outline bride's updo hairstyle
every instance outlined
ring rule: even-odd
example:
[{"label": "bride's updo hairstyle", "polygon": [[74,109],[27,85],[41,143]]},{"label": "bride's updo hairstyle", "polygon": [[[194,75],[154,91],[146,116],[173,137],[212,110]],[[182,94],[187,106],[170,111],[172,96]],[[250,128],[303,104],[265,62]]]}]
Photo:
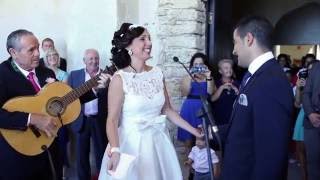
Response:
[{"label": "bride's updo hairstyle", "polygon": [[141,26],[137,26],[130,23],[123,23],[118,31],[115,32],[112,41],[112,47],[111,51],[112,55],[111,61],[115,64],[116,67],[120,69],[129,66],[131,62],[131,58],[127,49],[126,48],[132,43],[133,39],[134,39],[140,36],[145,30],[145,28]]}]

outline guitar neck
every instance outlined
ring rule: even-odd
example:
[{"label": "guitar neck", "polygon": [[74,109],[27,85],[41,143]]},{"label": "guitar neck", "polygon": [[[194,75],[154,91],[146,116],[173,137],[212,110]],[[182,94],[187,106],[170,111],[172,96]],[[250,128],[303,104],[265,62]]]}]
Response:
[{"label": "guitar neck", "polygon": [[[90,79],[80,86],[74,89],[61,98],[64,105],[67,105],[73,102],[79,98],[81,96],[90,90],[94,87],[98,85],[98,83],[100,72],[99,74]],[[117,70],[116,66],[112,65],[111,67],[106,66],[106,68],[101,72],[103,73],[112,74]],[[107,84],[107,86],[110,81],[110,79],[108,79]]]},{"label": "guitar neck", "polygon": [[85,82],[85,83],[78,87],[74,89],[65,95],[66,96],[61,97],[63,104],[67,105],[73,102],[79,98],[81,96],[89,91],[94,87],[98,85],[99,76],[98,75],[96,76]]}]

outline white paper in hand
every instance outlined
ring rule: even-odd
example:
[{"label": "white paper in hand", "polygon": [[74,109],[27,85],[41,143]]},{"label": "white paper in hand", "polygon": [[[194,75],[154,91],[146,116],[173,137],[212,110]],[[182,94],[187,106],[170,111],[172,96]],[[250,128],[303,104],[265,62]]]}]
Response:
[{"label": "white paper in hand", "polygon": [[122,153],[121,153],[119,162],[117,167],[115,171],[108,170],[108,172],[112,177],[116,179],[120,179],[125,178],[128,172],[131,168],[136,157],[128,154]]}]

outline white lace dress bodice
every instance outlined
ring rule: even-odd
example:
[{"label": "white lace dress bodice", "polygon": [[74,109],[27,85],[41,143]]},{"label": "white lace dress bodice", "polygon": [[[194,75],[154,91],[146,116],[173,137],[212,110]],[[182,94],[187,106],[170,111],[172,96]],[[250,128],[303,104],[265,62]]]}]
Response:
[{"label": "white lace dress bodice", "polygon": [[[182,180],[181,170],[179,164],[174,147],[168,135],[168,131],[166,127],[166,117],[160,113],[165,102],[163,78],[163,75],[159,67],[153,67],[149,72],[133,73],[120,70],[116,73],[120,75],[123,82],[124,101],[118,129],[120,148],[120,152],[136,156],[134,167],[129,171],[125,179],[132,180]],[[100,171],[99,180],[108,180],[113,178],[106,173],[108,157],[105,153]]]},{"label": "white lace dress bodice", "polygon": [[149,118],[161,115],[161,110],[165,101],[163,87],[164,89],[163,82],[163,76],[161,71],[158,67],[154,67],[149,71],[136,74],[137,73],[131,73],[125,72],[121,70],[117,73],[123,78],[123,89],[125,97],[122,110],[122,114],[120,122],[120,126],[130,124],[129,119],[134,119]]}]

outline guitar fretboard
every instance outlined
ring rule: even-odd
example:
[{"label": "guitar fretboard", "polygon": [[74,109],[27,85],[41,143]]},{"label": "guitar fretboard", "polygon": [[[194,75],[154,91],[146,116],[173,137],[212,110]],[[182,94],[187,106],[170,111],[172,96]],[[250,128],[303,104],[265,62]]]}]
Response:
[{"label": "guitar fretboard", "polygon": [[63,105],[67,105],[78,99],[81,96],[87,92],[92,88],[98,85],[99,76],[96,76],[87,81],[85,83],[78,87],[74,89],[65,95],[66,96],[61,97]]}]

